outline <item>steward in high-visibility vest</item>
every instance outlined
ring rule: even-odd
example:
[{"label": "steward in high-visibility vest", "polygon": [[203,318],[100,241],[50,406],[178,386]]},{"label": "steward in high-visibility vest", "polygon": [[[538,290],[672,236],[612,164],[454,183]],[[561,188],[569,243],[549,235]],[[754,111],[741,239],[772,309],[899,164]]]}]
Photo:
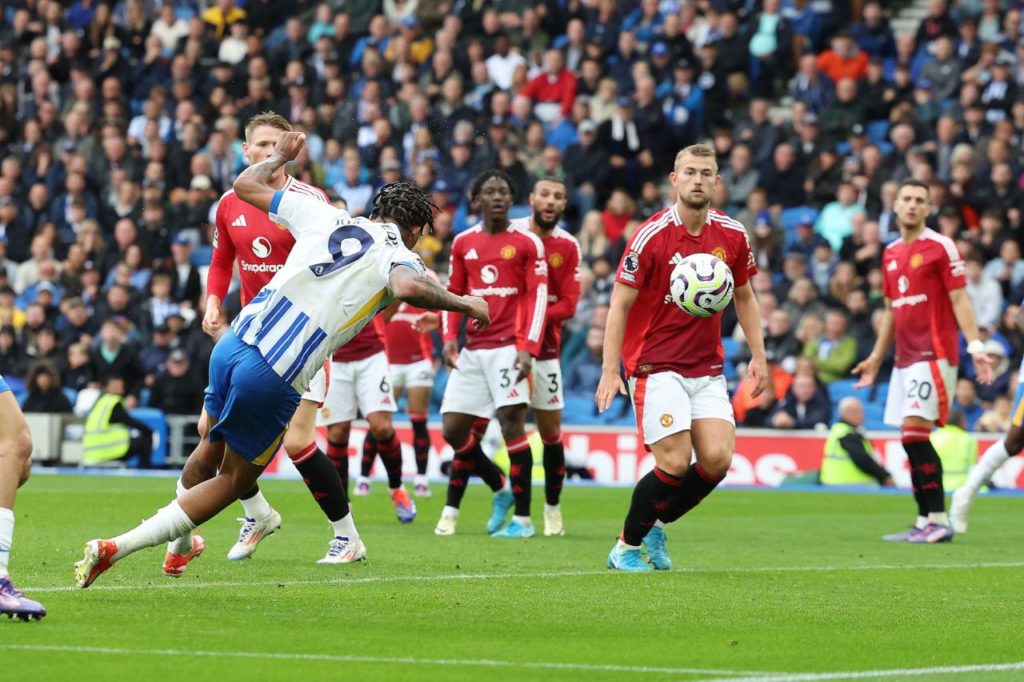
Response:
[{"label": "steward in high-visibility vest", "polygon": [[118,460],[138,455],[140,467],[147,468],[151,465],[153,431],[147,425],[131,417],[124,405],[124,381],[119,377],[110,377],[107,382],[106,389],[95,402],[86,419],[83,436],[83,463],[87,465]]},{"label": "steward in high-visibility vest", "polygon": [[820,484],[825,485],[860,485],[874,483],[884,486],[894,485],[891,476],[877,461],[873,456],[874,448],[872,444],[862,433],[859,428],[864,422],[863,406],[857,398],[849,397],[840,401],[839,408],[840,419],[832,426],[826,440],[820,474]]},{"label": "steward in high-visibility vest", "polygon": [[930,440],[942,463],[943,487],[946,491],[952,491],[961,487],[966,481],[969,472],[978,459],[978,444],[976,439],[964,429],[964,417],[956,410],[950,410],[946,425],[932,432],[930,436]]}]

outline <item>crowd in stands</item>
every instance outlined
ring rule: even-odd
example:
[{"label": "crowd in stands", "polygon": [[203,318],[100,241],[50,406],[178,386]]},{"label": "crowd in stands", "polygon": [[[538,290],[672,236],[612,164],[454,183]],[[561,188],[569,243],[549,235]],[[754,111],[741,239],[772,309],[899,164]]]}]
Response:
[{"label": "crowd in stands", "polygon": [[535,177],[561,177],[571,196],[565,224],[581,241],[585,267],[583,300],[565,335],[566,387],[591,396],[600,373],[600,351],[610,290],[626,241],[645,218],[674,200],[667,176],[676,149],[707,138],[718,152],[722,179],[714,203],[747,226],[761,274],[753,281],[763,312],[774,390],[752,401],[740,382],[747,353],[732,313],[724,315],[729,375],[741,424],[798,429],[828,423],[852,366],[869,352],[879,320],[882,248],[897,235],[892,209],[897,184],[908,177],[924,180],[932,191],[931,227],[955,239],[968,264],[968,292],[1002,371],[994,386],[974,386],[965,362],[955,401],[972,426],[1003,430],[1024,341],[1018,318],[1024,286],[1021,246],[1024,49],[1019,2],[1003,0],[932,0],[915,32],[895,34],[888,19],[902,4],[860,0],[383,0],[346,1],[200,0],[14,0],[5,4],[0,41],[0,374],[25,380],[28,405],[64,411],[58,395],[121,376],[131,401],[190,414],[198,409],[211,340],[198,329],[215,203],[244,166],[241,133],[249,116],[275,109],[307,134],[308,144],[292,171],[363,214],[376,187],[406,177],[430,192],[440,208],[435,234],[417,247],[429,265],[444,274],[452,237],[475,220],[465,191],[476,172],[498,166],[515,178],[521,206]]}]

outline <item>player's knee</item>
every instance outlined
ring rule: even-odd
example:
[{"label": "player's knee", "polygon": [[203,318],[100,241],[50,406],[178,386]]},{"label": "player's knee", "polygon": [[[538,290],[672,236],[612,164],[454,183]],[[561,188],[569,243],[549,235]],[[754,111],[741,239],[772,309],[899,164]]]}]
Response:
[{"label": "player's knee", "polygon": [[674,476],[681,477],[685,474],[689,467],[690,463],[690,459],[688,455],[680,451],[680,452],[663,453],[658,459],[658,468]]},{"label": "player's knee", "polygon": [[733,455],[730,448],[720,448],[708,453],[702,453],[698,458],[702,469],[711,476],[720,478],[725,476],[728,472],[731,465]]},{"label": "player's knee", "polygon": [[522,438],[525,434],[525,422],[517,416],[509,415],[499,415],[498,420],[503,439],[507,442],[511,440],[516,440]]},{"label": "player's knee", "polygon": [[328,426],[328,438],[331,442],[340,443],[348,443],[350,436],[350,423],[341,423]]}]

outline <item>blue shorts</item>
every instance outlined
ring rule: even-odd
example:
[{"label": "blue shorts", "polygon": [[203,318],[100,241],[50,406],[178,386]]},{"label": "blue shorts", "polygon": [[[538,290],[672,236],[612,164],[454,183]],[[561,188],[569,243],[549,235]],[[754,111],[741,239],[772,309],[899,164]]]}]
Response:
[{"label": "blue shorts", "polygon": [[229,330],[216,345],[210,358],[209,385],[206,389],[205,408],[210,418],[216,422],[210,432],[211,443],[223,439],[232,450],[254,465],[266,466],[279,448],[288,425],[302,397],[271,368],[256,348],[243,342]]},{"label": "blue shorts", "polygon": [[2,375],[0,375],[0,393],[11,390],[9,385],[5,382]]}]

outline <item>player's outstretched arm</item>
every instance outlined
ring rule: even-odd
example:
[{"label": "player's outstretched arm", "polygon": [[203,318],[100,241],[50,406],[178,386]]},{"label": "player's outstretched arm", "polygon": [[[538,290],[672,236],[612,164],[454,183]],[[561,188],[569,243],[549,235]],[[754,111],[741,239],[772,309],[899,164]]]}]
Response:
[{"label": "player's outstretched arm", "polygon": [[241,173],[232,185],[235,192],[242,200],[265,212],[270,212],[275,190],[269,183],[271,176],[282,166],[295,159],[305,144],[305,134],[298,132],[285,132],[278,140],[273,154],[264,161],[250,166]]},{"label": "player's outstretched arm", "polygon": [[598,411],[603,413],[610,407],[617,394],[626,395],[626,389],[620,375],[621,355],[625,332],[625,325],[628,313],[639,297],[639,290],[617,282],[613,289],[608,316],[606,320],[602,374],[595,398]]},{"label": "player's outstretched arm", "polygon": [[476,321],[477,328],[483,330],[490,324],[489,307],[485,300],[479,297],[455,295],[443,288],[437,283],[406,266],[398,265],[392,269],[389,279],[389,287],[395,297],[417,307],[433,310],[449,310],[466,314]]},{"label": "player's outstretched arm", "polygon": [[735,289],[734,298],[738,321],[744,333],[751,355],[751,360],[748,364],[747,379],[755,384],[750,397],[755,398],[761,395],[767,386],[767,369],[766,356],[760,320],[760,308],[749,280],[747,283]]},{"label": "player's outstretched arm", "polygon": [[851,370],[851,374],[860,375],[860,380],[855,384],[855,388],[864,388],[872,385],[880,365],[892,343],[894,332],[893,314],[890,300],[886,298],[880,326],[876,343],[870,355]]},{"label": "player's outstretched arm", "polygon": [[978,381],[984,384],[990,384],[994,379],[994,364],[992,359],[985,351],[984,344],[981,340],[972,305],[964,287],[949,292],[951,302],[955,318],[962,333],[967,341],[967,352],[972,356]]}]

